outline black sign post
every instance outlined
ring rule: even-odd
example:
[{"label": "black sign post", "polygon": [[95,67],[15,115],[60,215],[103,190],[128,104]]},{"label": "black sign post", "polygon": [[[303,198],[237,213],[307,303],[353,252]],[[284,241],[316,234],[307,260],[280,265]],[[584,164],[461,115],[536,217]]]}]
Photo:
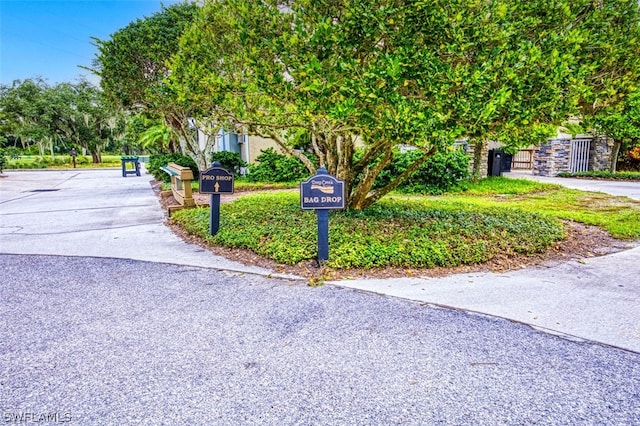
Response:
[{"label": "black sign post", "polygon": [[301,183],[300,189],[301,209],[311,209],[316,210],[318,234],[317,238],[318,252],[318,262],[321,264],[328,260],[329,247],[328,240],[328,211],[334,209],[344,209],[345,205],[344,188],[344,182],[338,180],[334,177],[328,174],[327,168],[322,167],[317,170],[316,175]]},{"label": "black sign post", "polygon": [[73,168],[76,168],[76,161],[77,153],[75,149],[73,148],[72,147],[70,154],[72,158],[73,166]]},{"label": "black sign post", "polygon": [[212,167],[200,173],[199,186],[199,192],[202,194],[210,193],[210,235],[215,235],[219,229],[220,205],[220,193],[232,194],[234,191],[234,179],[233,174],[222,168],[220,162],[213,162]]}]

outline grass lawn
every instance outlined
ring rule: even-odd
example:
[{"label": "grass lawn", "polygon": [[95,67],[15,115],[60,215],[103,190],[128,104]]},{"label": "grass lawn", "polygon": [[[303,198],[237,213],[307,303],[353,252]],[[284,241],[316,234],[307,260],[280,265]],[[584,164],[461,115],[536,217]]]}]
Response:
[{"label": "grass lawn", "polygon": [[[601,227],[618,239],[640,239],[640,202],[621,198],[566,189],[558,186],[500,177],[487,179],[475,184],[468,184],[465,191],[436,196],[390,195],[365,211],[333,211],[330,215],[330,258],[326,265],[335,269],[392,267],[413,268],[448,267],[481,263],[496,257],[537,254],[543,251],[566,236],[561,220],[565,219]],[[232,203],[221,205],[221,227],[216,237],[208,235],[209,209],[180,210],[172,215],[172,220],[190,233],[206,240],[209,244],[250,250],[279,263],[293,265],[316,258],[316,217],[314,211],[301,211],[298,193],[259,193],[241,197]]]},{"label": "grass lawn", "polygon": [[[72,156],[67,155],[59,155],[54,157],[46,155],[44,156],[33,155],[31,156],[21,156],[20,158],[8,159],[5,169],[42,169],[73,168]],[[121,167],[121,163],[120,156],[110,155],[102,155],[102,163],[93,164],[91,156],[84,156],[78,155],[76,158],[76,168],[98,168]]]}]

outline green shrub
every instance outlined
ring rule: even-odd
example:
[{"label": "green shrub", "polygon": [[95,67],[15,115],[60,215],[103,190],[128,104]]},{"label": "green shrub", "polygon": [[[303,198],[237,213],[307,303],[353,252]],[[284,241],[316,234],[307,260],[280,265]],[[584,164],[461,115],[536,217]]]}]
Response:
[{"label": "green shrub", "polygon": [[[76,158],[76,164],[78,165],[83,164],[87,164],[91,162],[92,161],[89,156],[78,155]],[[67,156],[68,160],[69,158],[68,164],[72,163],[72,160],[70,156]]]},{"label": "green shrub", "polygon": [[234,174],[239,174],[242,167],[247,167],[247,163],[242,159],[240,154],[238,153],[226,151],[220,151],[212,153],[211,158],[212,163],[217,161],[221,163],[221,167]]},{"label": "green shrub", "polygon": [[199,176],[199,170],[195,162],[191,157],[178,153],[172,153],[168,154],[155,154],[150,156],[147,168],[150,174],[152,174],[156,180],[161,181],[166,183],[170,182],[170,176],[160,168],[171,162],[184,167],[189,167],[192,171],[196,180]]},{"label": "green shrub", "polygon": [[[543,252],[554,242],[563,238],[563,227],[557,220],[517,209],[497,207],[485,208],[474,206],[441,207],[436,203],[419,199],[384,199],[364,211],[331,211],[329,243],[331,250],[328,266],[335,268],[410,267],[452,266],[484,262],[491,258]],[[316,258],[317,221],[314,212],[300,210],[299,195],[294,193],[279,193],[247,196],[221,206],[220,231],[213,237],[208,234],[209,209],[191,209],[175,212],[171,218],[189,232],[198,235],[214,244],[247,249],[281,263],[294,264]]]},{"label": "green shrub", "polygon": [[[446,192],[462,180],[469,178],[469,157],[461,150],[438,152],[427,160],[427,162],[397,188],[400,192],[408,193],[437,195]],[[396,177],[406,171],[408,167],[422,155],[421,151],[411,150],[404,153],[396,152],[393,162],[385,168],[375,181],[374,188],[380,188],[386,186]]]},{"label": "green shrub", "polygon": [[70,156],[57,156],[52,159],[53,163],[52,165],[59,166],[63,166],[67,165],[72,164],[72,160]]},{"label": "green shrub", "polygon": [[617,180],[621,180],[640,181],[640,172],[622,172],[612,173],[609,171],[587,171],[585,172],[581,172],[571,173],[563,172],[558,174],[559,177],[591,178],[596,179]]},{"label": "green shrub", "polygon": [[19,148],[11,146],[11,147],[4,148],[4,155],[9,158],[11,159],[15,159],[19,158],[22,154],[22,152]]},{"label": "green shrub", "polygon": [[311,175],[305,165],[297,158],[277,153],[272,147],[262,151],[260,155],[256,158],[257,164],[249,166],[249,172],[246,179],[253,182],[290,182],[303,180],[308,178]]}]

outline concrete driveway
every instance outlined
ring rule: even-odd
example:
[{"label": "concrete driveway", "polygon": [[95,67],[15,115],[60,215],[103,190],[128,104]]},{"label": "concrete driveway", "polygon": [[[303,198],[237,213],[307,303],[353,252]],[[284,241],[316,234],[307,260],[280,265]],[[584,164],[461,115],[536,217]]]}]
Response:
[{"label": "concrete driveway", "polygon": [[601,192],[607,194],[626,197],[640,201],[640,182],[611,181],[603,180],[596,180],[572,178],[551,177],[545,176],[533,176],[530,171],[525,172],[521,171],[512,171],[514,172],[504,173],[503,176],[511,178],[526,179],[544,183],[550,183],[559,184],[569,188],[593,192]]},{"label": "concrete driveway", "polygon": [[244,265],[213,254],[199,247],[186,243],[163,224],[166,218],[151,187],[149,175],[123,177],[114,170],[77,170],[9,171],[0,180],[0,253],[39,254],[124,258],[138,260],[215,268],[233,271],[269,274],[273,271]]}]

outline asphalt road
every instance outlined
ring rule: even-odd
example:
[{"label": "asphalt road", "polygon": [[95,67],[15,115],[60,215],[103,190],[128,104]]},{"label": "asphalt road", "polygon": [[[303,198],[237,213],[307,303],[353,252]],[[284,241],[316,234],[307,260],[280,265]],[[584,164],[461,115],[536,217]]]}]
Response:
[{"label": "asphalt road", "polygon": [[[449,283],[420,280],[416,295],[416,284],[399,281],[379,283],[338,283],[317,288],[306,287],[304,281],[231,262],[182,241],[169,231],[147,177],[120,177],[117,170],[7,173],[0,186],[0,423],[65,422],[82,425],[161,424],[332,424],[437,424],[466,425],[575,424],[640,425],[640,354],[587,340],[553,335],[521,323],[517,310],[543,307],[551,322],[569,316],[582,333],[620,334],[622,343],[640,341],[637,303],[638,249],[579,270],[550,268],[544,276],[557,281],[540,282],[541,271],[519,272],[507,281],[491,276],[453,277]],[[576,284],[557,293],[544,293],[573,274]],[[608,268],[625,271],[625,283],[612,283]],[[460,304],[449,309],[436,306],[446,295]],[[388,287],[404,289],[399,298],[369,292],[394,293]],[[496,314],[493,309],[511,308],[513,313]],[[473,303],[481,295],[488,295],[475,310]],[[469,309],[513,319],[469,313]],[[483,280],[496,283],[491,287],[482,287]]]},{"label": "asphalt road", "polygon": [[310,288],[297,281],[189,267],[119,259],[80,257],[0,255],[3,276],[0,296],[0,421],[51,414],[72,424],[91,425],[165,424],[169,425],[304,424],[351,425],[378,424],[523,425],[536,424],[625,425],[640,424],[640,355],[588,342],[574,342],[501,319],[428,306],[419,303],[332,286]]}]

